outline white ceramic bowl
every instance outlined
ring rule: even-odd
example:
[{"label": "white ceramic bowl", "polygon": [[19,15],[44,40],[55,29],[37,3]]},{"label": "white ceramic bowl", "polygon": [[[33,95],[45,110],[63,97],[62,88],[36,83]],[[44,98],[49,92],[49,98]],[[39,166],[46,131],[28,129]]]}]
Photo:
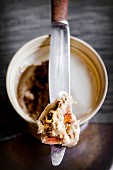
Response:
[{"label": "white ceramic bowl", "polygon": [[[80,125],[84,124],[86,122],[90,119],[97,113],[104,101],[107,92],[108,82],[106,69],[104,64],[101,58],[97,52],[89,45],[83,41],[77,38],[73,37],[71,37],[71,89],[71,93],[73,97],[78,103],[73,109],[78,119],[80,119]],[[13,106],[17,112],[24,120],[28,122],[29,125],[34,125],[35,123],[20,107],[17,100],[17,88],[19,79],[22,73],[29,65],[33,64],[37,65],[41,64],[41,62],[49,59],[50,37],[46,35],[34,39],[29,42],[19,49],[13,57],[10,63],[7,71],[6,82],[6,86],[8,95],[11,102]]]}]

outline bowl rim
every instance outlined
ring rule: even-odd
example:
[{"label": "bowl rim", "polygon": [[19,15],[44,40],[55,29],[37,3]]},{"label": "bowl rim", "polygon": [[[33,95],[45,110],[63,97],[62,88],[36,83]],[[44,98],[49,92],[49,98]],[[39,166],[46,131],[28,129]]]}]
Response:
[{"label": "bowl rim", "polygon": [[[26,121],[30,123],[37,123],[25,113],[24,112],[19,105],[18,103],[18,108],[16,107],[13,98],[12,100],[12,95],[10,91],[9,83],[10,79],[10,69],[12,68],[14,60],[15,60],[18,54],[22,51],[28,46],[33,44],[33,43],[43,39],[46,39],[50,37],[50,35],[44,35],[37,37],[31,40],[26,43],[21,47],[17,50],[17,51],[13,56],[8,66],[6,74],[6,89],[8,97],[12,105],[18,114]],[[105,87],[103,95],[100,102],[94,111],[82,120],[80,121],[80,125],[81,125],[87,122],[88,121],[98,112],[102,105],[105,99],[107,93],[108,85],[108,80],[107,71],[104,63],[102,59],[98,53],[97,53],[93,47],[84,41],[80,39],[73,36],[70,36],[70,41],[71,39],[77,41],[86,46],[89,50],[93,52],[94,54],[98,59],[103,69],[103,71],[105,79]]]}]

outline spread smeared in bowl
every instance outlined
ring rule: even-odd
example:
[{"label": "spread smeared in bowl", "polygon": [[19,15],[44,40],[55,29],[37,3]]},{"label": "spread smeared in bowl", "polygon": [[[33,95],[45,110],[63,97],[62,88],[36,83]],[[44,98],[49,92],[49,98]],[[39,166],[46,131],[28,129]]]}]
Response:
[{"label": "spread smeared in bowl", "polygon": [[42,64],[37,66],[38,65],[32,65],[26,68],[26,69],[22,74],[19,81],[17,91],[17,96],[18,102],[20,106],[26,114],[28,114],[32,119],[36,121],[39,117],[41,113],[49,102],[49,96],[48,79],[48,61],[44,61],[46,62],[42,62]]}]

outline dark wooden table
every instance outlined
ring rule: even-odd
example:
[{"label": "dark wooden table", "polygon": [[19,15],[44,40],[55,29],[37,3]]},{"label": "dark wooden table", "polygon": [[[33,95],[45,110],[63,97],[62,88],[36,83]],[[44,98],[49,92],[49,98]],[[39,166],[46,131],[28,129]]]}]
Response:
[{"label": "dark wooden table", "polygon": [[[0,170],[10,169],[11,170],[15,169],[18,170],[28,170],[55,169],[51,164],[50,159],[50,148],[47,146],[42,144],[33,137],[26,131],[26,127],[24,122],[15,111],[9,101],[6,91],[5,81],[7,68],[10,61],[15,52],[23,45],[30,40],[36,37],[46,34],[50,34],[50,24],[51,8],[49,0],[0,0]],[[90,44],[99,53],[103,60],[108,71],[109,85],[107,96],[103,105],[97,114],[96,123],[93,121],[88,126],[85,132],[81,135],[79,144],[77,146],[67,150],[65,156],[61,165],[57,167],[57,169],[66,170],[109,170],[112,164],[113,158],[113,122],[112,124],[113,116],[113,47],[113,0],[107,0],[96,1],[91,0],[69,0],[69,19],[71,36],[72,35],[79,38]],[[104,124],[100,122],[99,118],[105,117]]]}]

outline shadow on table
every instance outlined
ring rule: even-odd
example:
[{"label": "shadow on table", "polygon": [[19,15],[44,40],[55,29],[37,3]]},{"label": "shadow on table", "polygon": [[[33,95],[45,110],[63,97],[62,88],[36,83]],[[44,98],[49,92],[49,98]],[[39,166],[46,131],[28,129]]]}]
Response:
[{"label": "shadow on table", "polygon": [[12,106],[9,100],[8,99],[4,101],[0,101],[0,141],[8,140],[12,138],[16,137],[16,135],[19,135],[25,132],[25,122],[23,120],[17,113]]}]

